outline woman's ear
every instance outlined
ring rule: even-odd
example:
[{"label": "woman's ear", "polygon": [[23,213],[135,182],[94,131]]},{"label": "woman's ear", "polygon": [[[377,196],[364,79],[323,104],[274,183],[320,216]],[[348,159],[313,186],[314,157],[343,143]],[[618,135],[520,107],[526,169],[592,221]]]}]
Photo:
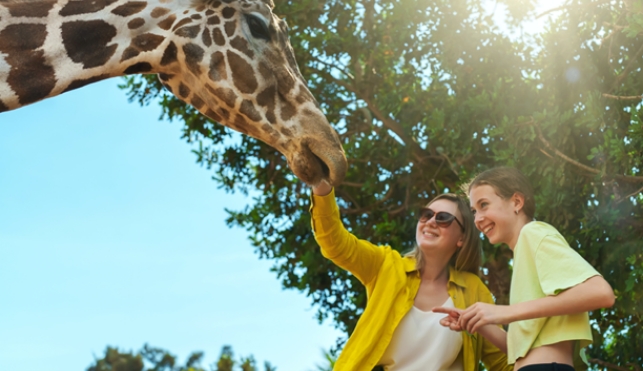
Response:
[{"label": "woman's ear", "polygon": [[525,196],[521,193],[517,192],[511,197],[511,201],[514,208],[514,213],[517,214],[521,211],[525,204]]}]

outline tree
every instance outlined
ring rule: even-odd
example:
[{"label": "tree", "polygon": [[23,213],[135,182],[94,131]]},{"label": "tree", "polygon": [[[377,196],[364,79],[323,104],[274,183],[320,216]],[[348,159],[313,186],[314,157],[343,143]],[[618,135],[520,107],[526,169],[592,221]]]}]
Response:
[{"label": "tree", "polygon": [[[164,349],[150,347],[146,344],[139,352],[135,354],[131,352],[122,352],[115,348],[108,346],[105,351],[105,356],[101,359],[96,359],[93,365],[87,368],[87,371],[207,371],[200,364],[204,356],[204,352],[195,352],[190,355],[183,366],[177,364],[176,356],[172,355]],[[235,370],[248,371],[258,371],[255,360],[252,356],[240,358],[239,367],[235,368],[237,363],[234,359],[232,348],[229,346],[224,346],[218,361],[209,367],[208,371],[231,371]],[[267,362],[265,364],[265,371],[275,371],[276,369]]]},{"label": "tree", "polygon": [[[546,31],[536,36],[511,37],[525,22],[536,17],[533,0],[500,1],[498,6],[506,13],[507,25],[497,25],[483,1],[374,0],[328,1],[312,0],[276,1],[276,13],[287,17],[298,62],[314,95],[341,136],[350,166],[345,182],[336,189],[344,223],[355,235],[405,251],[412,248],[415,210],[436,194],[457,189],[479,171],[498,165],[516,166],[530,178],[537,192],[537,218],[555,225],[577,251],[603,274],[618,294],[615,308],[593,312],[591,318],[596,340],[589,352],[595,366],[637,371],[643,362],[643,335],[641,331],[643,310],[643,132],[641,94],[643,90],[643,10],[640,1],[571,0],[544,15],[550,18]],[[184,139],[194,144],[198,162],[214,172],[213,179],[228,191],[252,192],[253,204],[242,210],[229,210],[228,224],[245,228],[260,257],[274,261],[273,269],[285,288],[299,289],[310,296],[321,320],[328,317],[349,335],[365,305],[365,292],[357,280],[322,257],[310,230],[308,189],[290,173],[283,158],[276,151],[249,137],[231,140],[231,132],[204,119],[162,90],[154,78],[133,78],[124,85],[132,99],[145,103],[158,96],[166,119],[184,122]],[[482,274],[499,303],[507,303],[511,270],[509,249],[490,245],[484,241],[485,260]]]}]

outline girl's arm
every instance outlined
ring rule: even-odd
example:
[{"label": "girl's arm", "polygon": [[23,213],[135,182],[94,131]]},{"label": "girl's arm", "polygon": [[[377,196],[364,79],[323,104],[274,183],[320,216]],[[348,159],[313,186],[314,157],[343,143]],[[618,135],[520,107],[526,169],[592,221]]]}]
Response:
[{"label": "girl's arm", "polygon": [[[478,329],[478,333],[499,349],[506,354],[507,352],[507,335],[505,331],[496,325],[489,324],[483,326]],[[441,325],[449,328],[453,331],[457,331],[458,332],[463,331],[463,327],[459,323],[460,316],[466,311],[457,308],[441,307],[435,307],[432,311],[436,313],[443,313],[449,315],[440,320]]]},{"label": "girl's arm", "polygon": [[508,324],[516,321],[580,313],[613,306],[615,298],[612,288],[603,277],[597,275],[556,295],[549,296],[512,305],[496,305],[479,302],[464,310],[459,319],[458,324],[471,333],[478,331],[483,326],[490,324]]}]

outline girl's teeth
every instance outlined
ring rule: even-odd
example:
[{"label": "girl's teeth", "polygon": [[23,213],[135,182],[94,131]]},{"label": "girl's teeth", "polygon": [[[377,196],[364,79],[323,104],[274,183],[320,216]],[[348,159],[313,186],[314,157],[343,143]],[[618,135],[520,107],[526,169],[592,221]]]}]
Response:
[{"label": "girl's teeth", "polygon": [[492,226],[488,227],[487,229],[485,229],[484,233],[488,233],[492,228]]}]

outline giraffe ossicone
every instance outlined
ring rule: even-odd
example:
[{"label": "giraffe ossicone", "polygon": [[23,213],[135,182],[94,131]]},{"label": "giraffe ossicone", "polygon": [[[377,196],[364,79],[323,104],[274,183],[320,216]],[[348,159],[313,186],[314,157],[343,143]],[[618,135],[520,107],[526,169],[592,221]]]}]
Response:
[{"label": "giraffe ossicone", "polygon": [[180,99],[192,105],[203,114],[233,129],[263,141],[285,155],[293,172],[306,183],[315,184],[324,179],[333,184],[339,184],[345,175],[347,164],[339,137],[329,124],[307,87],[297,65],[288,37],[286,24],[273,13],[273,0],[0,0],[0,112],[11,110],[108,78],[130,74],[157,74],[165,87]]}]

